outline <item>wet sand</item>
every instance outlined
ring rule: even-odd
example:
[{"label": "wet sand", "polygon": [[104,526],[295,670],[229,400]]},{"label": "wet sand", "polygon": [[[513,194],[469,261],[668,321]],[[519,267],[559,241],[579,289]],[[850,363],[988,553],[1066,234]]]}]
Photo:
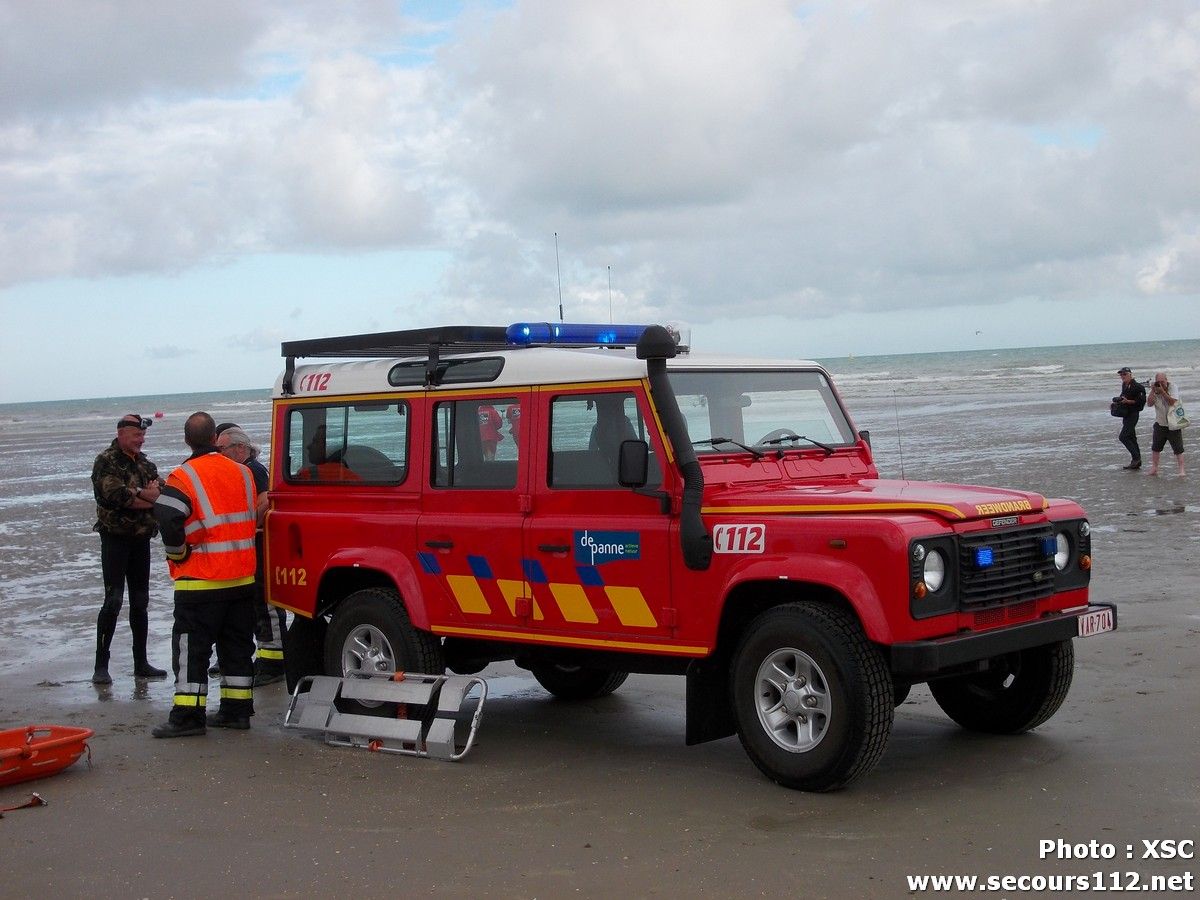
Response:
[{"label": "wet sand", "polygon": [[[0,789],[0,807],[21,802],[36,790],[50,805],[8,813],[0,824],[0,895],[84,897],[338,896],[547,897],[739,896],[911,897],[905,874],[1182,874],[1200,867],[1193,861],[1125,860],[1125,845],[1153,839],[1200,840],[1200,568],[1197,564],[1198,479],[1154,478],[1119,471],[1121,453],[1106,440],[1099,463],[1065,456],[1022,481],[1031,488],[1074,496],[1089,509],[1096,530],[1093,599],[1119,603],[1119,632],[1076,642],[1077,668],[1071,693],[1059,714],[1031,735],[997,738],[963,732],[942,714],[923,685],[898,709],[890,747],[875,772],[840,794],[807,795],[778,788],[758,774],[735,738],[690,748],[683,745],[683,681],[636,675],[611,698],[575,704],[554,701],[517,669],[495,666],[477,746],[463,762],[448,763],[333,748],[281,725],[287,698],[280,683],[257,691],[254,729],[160,742],[148,736],[170,704],[170,681],[134,683],[124,618],[116,639],[111,690],[90,685],[93,616],[56,597],[55,584],[24,592],[25,609],[8,610],[0,672],[0,727],[46,722],[94,727],[91,758],[52,778]],[[1039,839],[1113,842],[1116,860],[1040,860]],[[169,629],[169,583],[156,567],[152,615],[153,659],[163,666]],[[965,470],[937,473],[958,480],[985,480]]]}]

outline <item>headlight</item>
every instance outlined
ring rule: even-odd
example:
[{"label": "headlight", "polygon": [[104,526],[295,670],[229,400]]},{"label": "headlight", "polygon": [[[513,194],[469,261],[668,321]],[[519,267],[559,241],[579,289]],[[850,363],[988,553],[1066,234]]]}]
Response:
[{"label": "headlight", "polygon": [[946,572],[946,560],[940,550],[932,549],[925,555],[922,578],[930,593],[936,593],[944,584]]},{"label": "headlight", "polygon": [[1065,571],[1071,556],[1071,548],[1070,543],[1065,533],[1060,531],[1056,537],[1056,548],[1054,556],[1054,563],[1058,571]]}]

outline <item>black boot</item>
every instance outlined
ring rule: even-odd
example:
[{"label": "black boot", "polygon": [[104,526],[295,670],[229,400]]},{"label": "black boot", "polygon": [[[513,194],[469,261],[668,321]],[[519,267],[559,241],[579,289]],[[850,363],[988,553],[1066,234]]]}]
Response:
[{"label": "black boot", "polygon": [[207,716],[207,726],[212,727],[237,730],[248,730],[250,726],[249,716],[233,715],[220,711]]},{"label": "black boot", "polygon": [[107,668],[107,654],[104,654],[104,659],[102,663],[100,656],[98,655],[93,675],[91,680],[94,685],[112,685],[112,679]]},{"label": "black boot", "polygon": [[146,609],[135,606],[131,596],[130,615],[130,624],[133,637],[133,655],[135,662],[134,675],[139,678],[161,678],[166,676],[167,672],[150,664],[147,657],[148,617]]},{"label": "black boot", "polygon": [[167,738],[204,735],[206,731],[205,722],[177,722],[169,720],[165,723],[152,729],[152,736],[156,738]]},{"label": "black boot", "polygon": [[104,629],[105,622],[101,621],[98,625],[94,672],[91,680],[94,685],[109,685],[113,683],[108,670],[109,657],[109,648],[113,635],[113,631]]}]

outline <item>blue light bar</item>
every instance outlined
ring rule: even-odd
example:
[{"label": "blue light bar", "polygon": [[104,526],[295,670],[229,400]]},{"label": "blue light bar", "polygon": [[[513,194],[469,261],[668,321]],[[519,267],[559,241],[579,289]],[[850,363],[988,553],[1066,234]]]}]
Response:
[{"label": "blue light bar", "polygon": [[990,547],[981,547],[975,549],[975,564],[977,568],[986,568],[991,567],[994,563],[994,550]]},{"label": "blue light bar", "polygon": [[517,346],[545,345],[602,346],[606,345],[627,346],[635,345],[647,326],[622,324],[544,323],[515,323],[506,328],[506,339],[509,344]]}]

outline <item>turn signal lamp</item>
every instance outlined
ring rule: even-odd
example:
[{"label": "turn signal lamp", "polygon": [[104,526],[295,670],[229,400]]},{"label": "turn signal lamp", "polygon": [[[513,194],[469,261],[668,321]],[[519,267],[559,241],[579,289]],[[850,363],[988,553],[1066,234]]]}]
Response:
[{"label": "turn signal lamp", "polygon": [[1081,555],[1079,562],[1080,569],[1085,570],[1090,570],[1091,566],[1091,559],[1090,555]]},{"label": "turn signal lamp", "polygon": [[922,599],[927,595],[928,591],[926,584],[922,581],[918,581],[913,588],[913,596],[918,599]]},{"label": "turn signal lamp", "polygon": [[514,323],[505,330],[508,343],[517,346],[546,345],[585,346],[635,346],[647,326],[642,325],[563,323]]}]

